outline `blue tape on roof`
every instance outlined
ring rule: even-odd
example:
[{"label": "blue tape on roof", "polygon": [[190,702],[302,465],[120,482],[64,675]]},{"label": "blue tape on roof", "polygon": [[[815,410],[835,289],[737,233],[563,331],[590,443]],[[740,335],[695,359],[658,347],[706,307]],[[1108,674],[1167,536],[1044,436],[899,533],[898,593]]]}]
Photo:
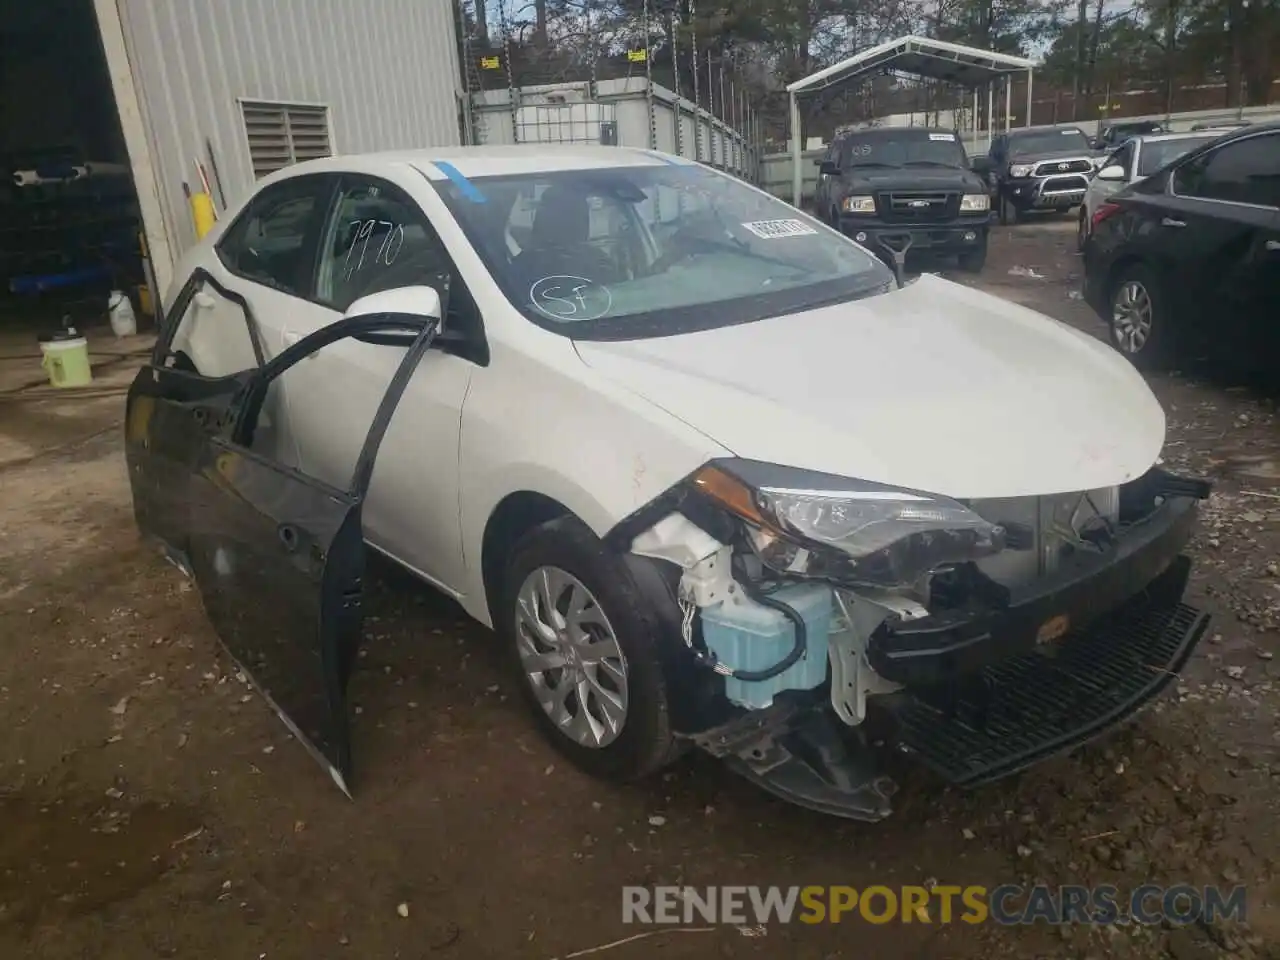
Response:
[{"label": "blue tape on roof", "polygon": [[455,185],[465,198],[474,203],[484,203],[488,201],[485,195],[452,164],[442,161],[433,161],[434,166],[447,176]]}]

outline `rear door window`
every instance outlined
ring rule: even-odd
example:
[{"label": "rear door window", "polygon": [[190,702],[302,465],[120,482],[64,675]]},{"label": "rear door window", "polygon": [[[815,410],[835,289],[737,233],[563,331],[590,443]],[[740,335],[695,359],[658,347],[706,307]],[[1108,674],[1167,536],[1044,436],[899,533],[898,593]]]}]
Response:
[{"label": "rear door window", "polygon": [[291,178],[267,187],[252,201],[216,246],[216,253],[227,269],[237,276],[293,295],[306,296],[310,288],[319,232],[325,213],[333,182],[331,175],[322,174]]},{"label": "rear door window", "polygon": [[1203,199],[1280,208],[1280,133],[1269,133],[1234,141],[1200,156],[1180,167],[1175,173],[1173,188],[1178,195]]}]

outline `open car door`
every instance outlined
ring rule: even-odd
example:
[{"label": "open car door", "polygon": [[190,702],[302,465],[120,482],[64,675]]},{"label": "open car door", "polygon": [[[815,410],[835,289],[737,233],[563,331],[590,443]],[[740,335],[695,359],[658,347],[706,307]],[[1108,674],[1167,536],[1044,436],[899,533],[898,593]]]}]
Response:
[{"label": "open car door", "polygon": [[[129,393],[126,444],[138,526],[164,543],[172,559],[194,578],[211,621],[228,652],[250,676],[285,722],[349,797],[352,766],[345,691],[363,630],[362,598],[365,564],[361,512],[379,447],[402,394],[438,328],[438,317],[381,314],[343,319],[289,347],[258,369],[216,378],[168,365],[164,349],[157,349],[156,362],[141,370]],[[294,364],[347,336],[406,350],[371,424],[347,489],[336,489],[255,450],[254,438],[270,387]]]}]

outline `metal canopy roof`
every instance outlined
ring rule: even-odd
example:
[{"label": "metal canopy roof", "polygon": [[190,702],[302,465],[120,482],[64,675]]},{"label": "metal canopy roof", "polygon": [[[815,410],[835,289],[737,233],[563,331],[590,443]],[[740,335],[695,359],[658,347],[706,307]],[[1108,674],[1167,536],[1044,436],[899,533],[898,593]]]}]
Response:
[{"label": "metal canopy roof", "polygon": [[814,94],[873,73],[891,70],[975,88],[1014,73],[1031,70],[1036,63],[1025,58],[983,50],[943,41],[909,35],[870,48],[794,82],[785,89],[792,95]]}]

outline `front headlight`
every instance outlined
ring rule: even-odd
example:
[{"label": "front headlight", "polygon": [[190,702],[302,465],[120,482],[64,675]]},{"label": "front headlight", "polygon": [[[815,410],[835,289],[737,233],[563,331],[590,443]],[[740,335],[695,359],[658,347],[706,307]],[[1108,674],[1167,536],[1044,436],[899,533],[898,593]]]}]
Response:
[{"label": "front headlight", "polygon": [[1004,530],[958,502],[942,496],[873,483],[742,460],[720,460],[707,465],[693,477],[695,489],[744,520],[752,547],[765,564],[778,571],[816,576],[879,587],[919,587],[926,576],[938,568],[974,560],[999,552],[1004,546]]},{"label": "front headlight", "polygon": [[1010,168],[1010,176],[1014,178],[1021,178],[1029,176],[1034,168],[1034,165],[1028,164],[1013,164]]},{"label": "front headlight", "polygon": [[977,212],[988,211],[990,208],[990,198],[988,194],[968,194],[962,196],[960,208],[961,212]]},{"label": "front headlight", "polygon": [[842,212],[849,213],[866,214],[875,212],[875,206],[873,197],[867,195],[845,196],[841,202]]}]

